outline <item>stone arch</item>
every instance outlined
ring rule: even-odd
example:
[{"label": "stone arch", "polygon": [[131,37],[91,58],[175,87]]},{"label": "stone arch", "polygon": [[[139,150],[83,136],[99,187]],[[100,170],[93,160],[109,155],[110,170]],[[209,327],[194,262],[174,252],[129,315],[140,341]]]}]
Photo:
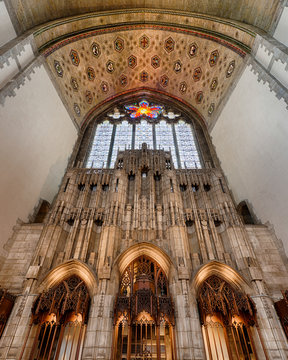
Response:
[{"label": "stone arch", "polygon": [[136,244],[132,246],[126,250],[114,261],[118,265],[119,273],[122,274],[130,263],[139,257],[145,255],[151,258],[157,262],[161,267],[165,273],[166,276],[169,277],[170,267],[175,266],[169,256],[161,249],[157,246],[153,244],[143,242],[143,243]]},{"label": "stone arch", "polygon": [[57,285],[66,279],[74,275],[75,275],[82,279],[85,283],[89,292],[91,298],[96,292],[97,287],[98,283],[96,276],[92,270],[84,263],[78,260],[73,259],[61,264],[50,271],[46,275],[37,288],[37,292],[41,293],[42,292]]},{"label": "stone arch", "polygon": [[253,292],[248,282],[235,270],[231,267],[223,263],[217,261],[213,261],[207,264],[206,264],[200,268],[194,277],[193,282],[193,286],[197,295],[199,289],[204,281],[211,276],[214,275],[224,280],[232,286],[237,289],[244,293],[248,294],[252,294]]}]

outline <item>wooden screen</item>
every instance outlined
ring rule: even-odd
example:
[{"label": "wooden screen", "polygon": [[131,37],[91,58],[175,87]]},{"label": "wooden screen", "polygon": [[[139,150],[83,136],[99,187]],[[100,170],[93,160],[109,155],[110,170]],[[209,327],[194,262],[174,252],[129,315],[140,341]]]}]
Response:
[{"label": "wooden screen", "polygon": [[41,294],[34,303],[32,311],[34,324],[37,324],[37,330],[33,347],[30,356],[29,360],[75,360],[80,359],[82,350],[85,332],[90,298],[86,286],[82,280],[76,276],[72,276],[55,287]]},{"label": "wooden screen", "polygon": [[210,360],[224,360],[228,359],[247,360],[255,360],[257,358],[250,329],[255,323],[255,307],[251,299],[247,296],[234,289],[227,283],[223,280],[215,276],[210,276],[202,285],[198,294],[198,301],[202,325],[203,336],[207,358]]},{"label": "wooden screen", "polygon": [[176,360],[174,329],[174,306],[171,298],[168,292],[168,284],[166,276],[158,264],[147,257],[142,256],[130,264],[124,273],[121,279],[120,284],[119,294],[116,300],[114,318],[115,333],[114,338],[112,359],[116,360],[142,360],[146,359],[169,360]]}]

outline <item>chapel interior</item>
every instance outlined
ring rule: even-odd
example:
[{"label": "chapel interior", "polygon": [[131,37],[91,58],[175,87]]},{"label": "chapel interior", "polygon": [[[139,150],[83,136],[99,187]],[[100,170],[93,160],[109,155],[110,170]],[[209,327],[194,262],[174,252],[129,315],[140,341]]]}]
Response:
[{"label": "chapel interior", "polygon": [[0,0],[0,357],[11,360],[153,360],[260,360],[288,358],[288,190],[288,121],[288,0],[128,0],[102,1]]}]

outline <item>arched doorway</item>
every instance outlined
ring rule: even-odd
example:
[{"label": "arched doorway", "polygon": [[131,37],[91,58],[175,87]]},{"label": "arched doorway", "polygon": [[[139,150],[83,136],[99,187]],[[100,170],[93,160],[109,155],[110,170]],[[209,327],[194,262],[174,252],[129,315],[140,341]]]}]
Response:
[{"label": "arched doorway", "polygon": [[31,335],[35,337],[29,359],[38,360],[42,359],[51,360],[57,360],[80,359],[83,345],[90,301],[88,290],[84,282],[78,276],[73,275],[47,291],[45,291],[37,297],[33,305],[32,312],[32,322],[34,325]]},{"label": "arched doorway", "polygon": [[155,359],[176,360],[175,342],[174,325],[175,327],[174,314],[174,306],[169,293],[167,277],[158,263],[147,256],[143,255],[132,261],[122,275],[120,283],[119,292],[116,300],[114,314],[114,338],[112,356],[112,360],[138,360]]},{"label": "arched doorway", "polygon": [[249,296],[233,288],[229,283],[217,276],[213,275],[204,280],[198,291],[198,303],[202,325],[202,329],[207,359],[210,360],[225,360],[229,359],[246,360],[256,360],[257,357],[250,328],[256,324],[256,311],[254,303]]}]

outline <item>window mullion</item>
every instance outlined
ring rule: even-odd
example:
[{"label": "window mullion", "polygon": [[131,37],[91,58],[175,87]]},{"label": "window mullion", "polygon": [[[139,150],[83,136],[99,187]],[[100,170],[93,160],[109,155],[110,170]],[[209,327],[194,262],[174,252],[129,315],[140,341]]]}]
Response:
[{"label": "window mullion", "polygon": [[173,136],[174,144],[176,155],[178,167],[179,168],[181,169],[181,161],[179,151],[177,138],[174,124],[170,125],[172,126],[172,132]]},{"label": "window mullion", "polygon": [[133,151],[135,148],[135,144],[136,128],[136,124],[133,124],[132,127],[132,145],[131,147]]},{"label": "window mullion", "polygon": [[157,149],[156,140],[156,134],[155,125],[153,122],[152,127],[153,141],[153,147],[155,151]]},{"label": "window mullion", "polygon": [[111,138],[109,149],[107,160],[107,168],[110,168],[111,162],[111,160],[113,149],[115,137],[117,124],[116,126],[114,123],[113,128]]}]

